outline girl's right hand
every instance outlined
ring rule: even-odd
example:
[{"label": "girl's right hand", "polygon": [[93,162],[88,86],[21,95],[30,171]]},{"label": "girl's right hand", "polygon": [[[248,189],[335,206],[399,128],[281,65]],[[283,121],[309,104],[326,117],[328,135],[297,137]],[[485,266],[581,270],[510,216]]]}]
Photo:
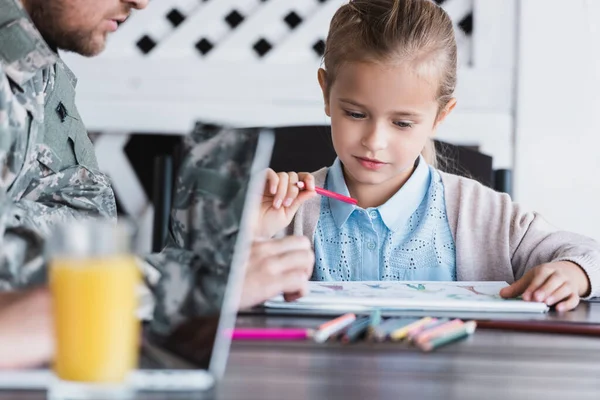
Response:
[{"label": "girl's right hand", "polygon": [[316,195],[314,177],[309,173],[304,173],[286,172],[277,173],[271,169],[267,169],[266,182],[262,200],[257,235],[263,238],[270,238],[290,224],[295,214],[301,205],[306,201]]}]

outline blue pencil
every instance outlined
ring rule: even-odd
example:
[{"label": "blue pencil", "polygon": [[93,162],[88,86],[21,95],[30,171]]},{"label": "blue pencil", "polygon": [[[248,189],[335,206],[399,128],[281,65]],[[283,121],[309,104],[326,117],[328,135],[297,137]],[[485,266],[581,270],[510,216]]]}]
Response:
[{"label": "blue pencil", "polygon": [[366,331],[369,326],[370,321],[370,317],[363,317],[358,319],[351,324],[347,329],[342,338],[342,343],[350,343],[355,341],[361,337]]}]

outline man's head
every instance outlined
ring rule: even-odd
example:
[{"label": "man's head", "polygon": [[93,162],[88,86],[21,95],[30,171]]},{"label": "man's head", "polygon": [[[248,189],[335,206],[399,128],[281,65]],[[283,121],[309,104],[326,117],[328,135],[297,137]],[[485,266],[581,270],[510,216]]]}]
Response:
[{"label": "man's head", "polygon": [[47,42],[53,47],[78,53],[87,56],[93,56],[98,54],[105,48],[107,35],[112,32],[129,16],[131,9],[144,9],[148,4],[148,0],[21,0],[36,26]]}]

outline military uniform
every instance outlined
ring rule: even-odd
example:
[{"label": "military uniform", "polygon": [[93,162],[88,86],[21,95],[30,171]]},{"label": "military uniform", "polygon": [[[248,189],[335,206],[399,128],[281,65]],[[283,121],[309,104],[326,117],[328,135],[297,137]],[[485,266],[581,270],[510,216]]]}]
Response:
[{"label": "military uniform", "polygon": [[[74,104],[76,78],[44,41],[17,0],[0,0],[0,289],[16,288],[42,282],[44,277],[43,239],[54,223],[80,217],[116,217],[116,207],[109,179],[98,171],[94,151]],[[143,264],[144,276],[151,295],[147,317],[157,333],[169,333],[175,326],[189,317],[216,313],[220,310],[238,230],[246,187],[258,136],[199,124],[187,142],[187,156],[177,176],[167,245],[161,253],[147,256]]]},{"label": "military uniform", "polygon": [[161,334],[167,334],[180,323],[193,316],[215,314],[220,311],[242,213],[248,181],[258,142],[258,135],[255,130],[244,131],[220,128],[199,123],[188,140],[186,147],[186,156],[180,168],[176,179],[167,244],[162,253],[146,256],[145,274],[148,286],[152,292],[155,303],[152,325],[154,331]]},{"label": "military uniform", "polygon": [[74,103],[76,79],[40,35],[18,0],[0,0],[0,289],[18,288],[42,282],[44,278],[43,240],[55,223],[68,221],[73,218],[92,217],[116,218],[116,206],[109,179],[98,171],[94,150]]}]

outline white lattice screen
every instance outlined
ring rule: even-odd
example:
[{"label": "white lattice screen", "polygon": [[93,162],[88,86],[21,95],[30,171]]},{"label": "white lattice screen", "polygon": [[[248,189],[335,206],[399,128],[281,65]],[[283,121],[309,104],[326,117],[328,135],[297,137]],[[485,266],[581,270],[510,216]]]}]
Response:
[{"label": "white lattice screen", "polygon": [[[107,49],[100,57],[87,60],[69,53],[63,57],[79,77],[78,104],[89,130],[124,135],[130,132],[144,132],[162,134],[184,134],[190,131],[194,121],[200,120],[257,126],[328,124],[316,78],[330,19],[338,8],[348,0],[152,0],[147,9],[136,13],[111,37]],[[457,109],[438,133],[442,139],[460,144],[478,144],[483,151],[493,155],[496,168],[512,166],[513,103],[515,58],[516,0],[437,0],[447,11],[455,23],[460,62]],[[124,155],[117,163],[115,149],[124,146],[127,141],[114,135],[103,135],[97,142],[100,165],[112,173],[117,192],[121,192],[128,212],[138,214],[148,212],[147,201],[138,185],[119,171],[128,164]]]},{"label": "white lattice screen", "polygon": [[[287,0],[283,1],[269,0],[168,0],[153,1],[147,10],[128,21],[113,38],[120,45],[109,47],[106,57],[124,57],[140,55],[156,58],[170,57],[185,58],[197,56],[208,62],[239,62],[261,60],[270,63],[293,63],[318,61],[323,54],[324,42],[329,21],[337,8],[347,1],[341,0]],[[462,62],[469,63],[471,59],[470,37],[473,25],[473,0],[438,0],[451,15],[455,24]]]},{"label": "white lattice screen", "polygon": [[[347,0],[153,0],[147,9],[133,15],[110,40],[108,48],[102,56],[89,60],[71,55],[64,56],[80,78],[79,105],[89,127],[94,130],[161,132],[181,134],[188,131],[194,119],[209,119],[238,124],[273,125],[326,123],[315,77],[331,15]],[[515,0],[438,0],[455,21],[461,66],[457,91],[459,106],[456,116],[442,134],[459,141],[482,142],[484,148],[498,152],[497,143],[486,145],[487,137],[473,137],[464,127],[485,129],[485,125],[510,127],[513,87],[515,20]],[[509,152],[501,150],[497,158],[502,166],[511,164]],[[476,116],[484,114],[486,122]]]}]

